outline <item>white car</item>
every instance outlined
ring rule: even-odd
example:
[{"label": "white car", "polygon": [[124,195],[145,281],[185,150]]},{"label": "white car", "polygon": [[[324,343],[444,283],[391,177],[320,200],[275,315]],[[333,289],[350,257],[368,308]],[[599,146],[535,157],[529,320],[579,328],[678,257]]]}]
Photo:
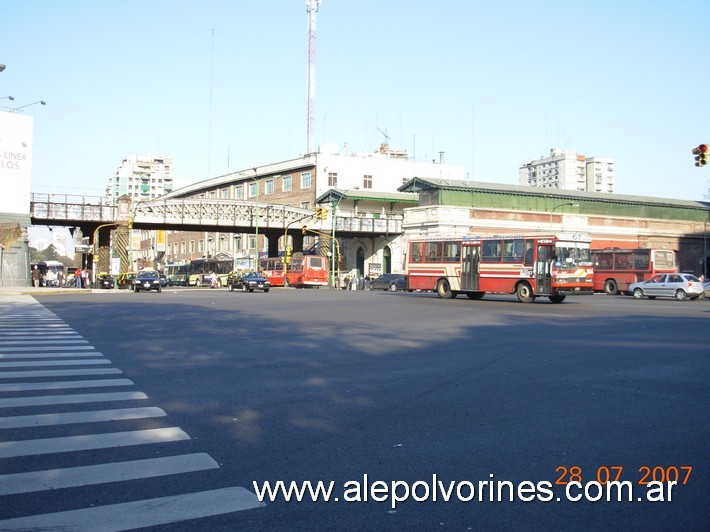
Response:
[{"label": "white car", "polygon": [[658,274],[643,282],[639,282],[629,285],[629,290],[635,299],[641,299],[647,297],[654,300],[657,297],[673,297],[680,301],[688,299],[694,300],[703,295],[703,284],[697,277],[691,274],[679,273],[673,273],[669,274]]}]

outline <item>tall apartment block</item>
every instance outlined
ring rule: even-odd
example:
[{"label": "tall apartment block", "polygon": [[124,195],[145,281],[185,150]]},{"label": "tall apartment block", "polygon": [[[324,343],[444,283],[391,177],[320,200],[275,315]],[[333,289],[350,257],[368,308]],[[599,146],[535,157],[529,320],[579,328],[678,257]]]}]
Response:
[{"label": "tall apartment block", "polygon": [[540,188],[553,188],[557,189],[613,193],[615,180],[614,167],[614,160],[609,158],[587,157],[570,150],[550,149],[550,156],[532,160],[523,161],[519,168],[519,184],[525,186],[532,186]]},{"label": "tall apartment block", "polygon": [[110,178],[105,193],[106,203],[115,204],[118,197],[128,195],[135,201],[154,199],[173,190],[173,171],[172,158],[160,156],[129,156],[123,159],[122,163]]}]

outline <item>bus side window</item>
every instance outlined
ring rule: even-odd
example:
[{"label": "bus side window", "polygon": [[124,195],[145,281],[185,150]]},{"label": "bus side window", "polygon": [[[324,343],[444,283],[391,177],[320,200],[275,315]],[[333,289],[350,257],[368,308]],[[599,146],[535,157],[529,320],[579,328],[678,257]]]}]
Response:
[{"label": "bus side window", "polygon": [[482,261],[487,262],[498,262],[501,260],[501,256],[500,241],[496,240],[484,240],[482,244]]},{"label": "bus side window", "polygon": [[517,239],[515,240],[504,240],[504,251],[503,260],[506,262],[522,262],[523,257],[522,248],[523,243],[522,240]]},{"label": "bus side window", "polygon": [[442,251],[441,253],[442,246],[442,242],[426,242],[426,258],[427,262],[440,262],[442,259]]},{"label": "bus side window", "polygon": [[524,243],[525,249],[525,253],[524,258],[525,256],[524,264],[528,266],[533,266],[534,250],[534,241],[530,240],[525,240]]},{"label": "bus side window", "polygon": [[460,242],[452,242],[444,244],[444,255],[443,260],[446,262],[459,262],[461,254],[460,253]]},{"label": "bus side window", "polygon": [[422,262],[422,242],[414,242],[411,246],[411,252],[412,262],[418,263]]}]

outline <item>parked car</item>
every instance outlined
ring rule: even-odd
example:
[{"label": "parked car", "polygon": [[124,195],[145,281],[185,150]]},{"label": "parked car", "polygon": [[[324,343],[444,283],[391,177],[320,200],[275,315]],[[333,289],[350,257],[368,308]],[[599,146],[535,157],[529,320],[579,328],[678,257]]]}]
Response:
[{"label": "parked car", "polygon": [[159,273],[160,283],[162,287],[166,287],[169,286],[168,279],[166,275],[162,273]]},{"label": "parked car", "polygon": [[117,280],[116,278],[117,284],[118,289],[134,289],[134,281],[136,276],[136,272],[126,272],[118,275]]},{"label": "parked car", "polygon": [[409,290],[408,285],[408,279],[406,275],[402,274],[387,273],[381,275],[378,277],[369,281],[369,290],[382,290],[395,292],[399,290]]},{"label": "parked car", "polygon": [[114,277],[106,273],[100,273],[97,282],[99,288],[104,289],[113,289],[115,284]]},{"label": "parked car", "polygon": [[704,297],[707,299],[710,299],[710,281],[705,281],[703,284],[704,293]]},{"label": "parked car", "polygon": [[159,274],[154,270],[144,270],[137,273],[134,282],[134,291],[137,293],[143,290],[154,290],[158,292],[162,292],[162,287]]},{"label": "parked car", "polygon": [[680,301],[687,299],[695,300],[703,294],[703,286],[701,281],[695,276],[691,274],[679,273],[673,273],[671,274],[658,274],[643,282],[639,282],[629,285],[629,290],[635,299],[640,299],[646,297],[653,300],[657,297],[673,297]]},{"label": "parked car", "polygon": [[268,292],[271,287],[270,281],[257,272],[248,271],[246,272],[234,272],[228,276],[227,283],[229,290],[233,291],[236,289],[240,289],[245,292],[252,292],[256,289]]}]

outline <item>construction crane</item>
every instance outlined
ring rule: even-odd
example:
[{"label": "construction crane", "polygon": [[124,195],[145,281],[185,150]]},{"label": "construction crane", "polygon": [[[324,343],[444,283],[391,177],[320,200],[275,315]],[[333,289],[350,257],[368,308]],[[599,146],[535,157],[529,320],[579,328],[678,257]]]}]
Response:
[{"label": "construction crane", "polygon": [[376,126],[376,129],[383,135],[385,139],[385,143],[383,144],[389,145],[390,137],[385,129],[384,132],[382,129]]},{"label": "construction crane", "polygon": [[307,144],[306,153],[310,153],[313,147],[314,135],[314,118],[315,96],[315,56],[316,34],[316,14],[321,4],[322,0],[306,0],[306,4],[308,15],[308,54],[307,77]]}]

